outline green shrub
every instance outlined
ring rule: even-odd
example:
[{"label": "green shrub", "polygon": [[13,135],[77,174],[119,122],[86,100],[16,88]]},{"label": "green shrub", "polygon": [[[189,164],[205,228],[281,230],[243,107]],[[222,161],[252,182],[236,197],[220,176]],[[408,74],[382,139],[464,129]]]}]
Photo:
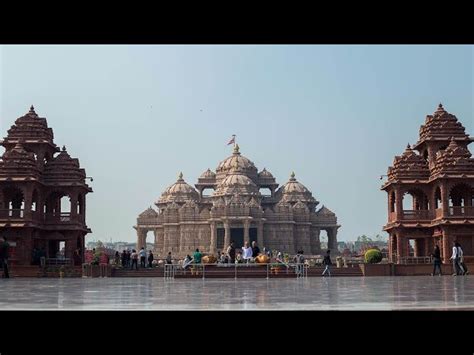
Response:
[{"label": "green shrub", "polygon": [[376,249],[370,249],[366,251],[365,256],[365,262],[368,263],[372,264],[379,263],[381,262],[383,257],[381,251]]}]

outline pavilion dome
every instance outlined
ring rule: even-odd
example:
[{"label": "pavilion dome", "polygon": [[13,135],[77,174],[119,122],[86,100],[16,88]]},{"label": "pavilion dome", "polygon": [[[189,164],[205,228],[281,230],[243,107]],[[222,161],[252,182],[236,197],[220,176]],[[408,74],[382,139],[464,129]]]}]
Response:
[{"label": "pavilion dome", "polygon": [[183,174],[180,173],[177,181],[166,189],[162,194],[157,203],[180,202],[186,202],[190,200],[198,200],[199,196],[198,192],[190,185],[185,182],[183,178]]},{"label": "pavilion dome", "polygon": [[33,176],[39,178],[40,173],[34,157],[34,154],[25,150],[21,143],[17,143],[13,148],[9,150],[4,153],[0,160],[0,174],[7,177],[16,176]]},{"label": "pavilion dome", "polygon": [[65,145],[63,146],[62,151],[55,157],[51,160],[45,164],[43,177],[46,182],[77,182],[84,183],[86,177],[85,170],[80,168],[79,160],[77,158],[73,158],[67,153]]},{"label": "pavilion dome", "polygon": [[263,170],[258,173],[258,177],[261,178],[268,178],[273,179],[274,177],[265,167]]},{"label": "pavilion dome", "polygon": [[450,143],[446,149],[438,152],[436,159],[435,164],[432,171],[433,174],[442,173],[462,173],[471,174],[474,170],[474,159],[471,158],[471,154],[469,150],[465,147],[457,143],[453,137],[450,142]]},{"label": "pavilion dome", "polygon": [[158,216],[158,214],[150,205],[150,207],[146,209],[146,210],[139,214],[138,218],[154,218]]},{"label": "pavilion dome", "polygon": [[465,134],[465,129],[455,116],[449,113],[443,108],[442,104],[439,104],[437,110],[431,115],[426,116],[425,124],[421,126],[419,131],[420,137],[420,141],[434,139],[450,139],[450,137],[454,137],[458,140],[470,141],[469,135]]},{"label": "pavilion dome", "polygon": [[35,142],[41,142],[53,144],[54,146],[53,139],[54,138],[52,129],[48,127],[46,118],[39,117],[35,111],[33,106],[31,106],[29,112],[22,116],[16,119],[15,123],[8,131],[8,136],[4,139],[4,144],[14,144],[15,141],[22,140],[26,143]]},{"label": "pavilion dome", "polygon": [[289,181],[285,184],[277,191],[277,195],[281,195],[284,200],[290,202],[296,202],[300,201],[305,202],[310,202],[312,203],[317,202],[312,195],[312,193],[301,183],[296,180],[294,172],[293,172],[290,177]]},{"label": "pavilion dome", "polygon": [[393,166],[389,166],[387,175],[389,180],[406,179],[429,179],[430,173],[428,163],[423,157],[412,150],[409,144],[408,144],[406,149],[402,155],[394,158]]}]

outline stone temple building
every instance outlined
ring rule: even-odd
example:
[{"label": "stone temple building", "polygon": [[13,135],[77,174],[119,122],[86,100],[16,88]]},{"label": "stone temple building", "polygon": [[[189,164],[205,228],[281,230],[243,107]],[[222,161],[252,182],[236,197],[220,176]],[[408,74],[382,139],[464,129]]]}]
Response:
[{"label": "stone temple building", "polygon": [[257,241],[259,246],[290,253],[294,253],[301,249],[306,254],[321,254],[320,241],[320,230],[326,230],[328,237],[328,247],[337,253],[337,231],[340,226],[334,213],[324,206],[316,211],[319,203],[305,186],[297,180],[293,172],[285,185],[279,186],[271,172],[264,169],[259,172],[253,162],[240,153],[239,146],[235,144],[233,154],[218,164],[215,172],[208,169],[199,178],[194,188],[185,181],[180,173],[178,180],[166,189],[155,204],[158,209],[148,208],[138,216],[136,228],[138,237],[137,248],[145,245],[147,232],[152,231],[154,235],[155,254],[163,258],[170,250],[174,256],[182,257],[198,248],[204,252],[214,254],[225,249],[232,239],[239,249],[245,241]]},{"label": "stone temple building", "polygon": [[33,249],[43,249],[47,258],[56,258],[60,249],[64,249],[66,258],[72,259],[76,249],[83,260],[85,234],[92,232],[86,225],[86,194],[93,191],[85,182],[86,176],[85,170],[81,168],[78,159],[71,157],[63,146],[62,151],[54,142],[53,129],[48,127],[46,118],[39,117],[32,105],[29,112],[18,118],[8,131],[7,136],[0,143],[6,150],[0,158],[0,234],[8,238],[10,245],[10,262],[14,265],[29,265],[33,262]]},{"label": "stone temple building", "polygon": [[[410,257],[419,257],[430,256],[436,243],[440,246],[443,263],[449,263],[453,241],[458,241],[462,246],[467,260],[474,255],[474,160],[471,156],[468,146],[474,139],[467,134],[463,126],[454,115],[447,112],[441,104],[432,115],[426,116],[425,124],[420,127],[418,142],[412,146],[408,145],[403,155],[395,157],[393,164],[388,170],[388,181],[381,187],[388,195],[388,221],[383,229],[389,233],[389,251],[392,262],[402,263]],[[413,253],[410,252],[409,242],[413,243]]]}]

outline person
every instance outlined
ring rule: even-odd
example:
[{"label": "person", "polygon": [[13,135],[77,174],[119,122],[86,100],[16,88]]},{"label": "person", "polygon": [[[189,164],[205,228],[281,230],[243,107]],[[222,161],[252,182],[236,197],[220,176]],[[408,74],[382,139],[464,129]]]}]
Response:
[{"label": "person", "polygon": [[244,246],[242,249],[242,257],[244,262],[249,263],[250,259],[252,258],[253,252],[251,247],[250,247],[248,242],[246,242],[245,241]]},{"label": "person", "polygon": [[127,263],[126,258],[127,260],[126,250],[124,249],[121,255],[121,257],[122,267],[125,268]]},{"label": "person", "polygon": [[297,274],[301,274],[303,271],[305,260],[303,254],[304,254],[303,250],[299,250],[294,258],[294,262],[297,264],[296,269]]},{"label": "person", "polygon": [[131,267],[132,271],[134,266],[135,266],[135,269],[138,270],[138,254],[135,249],[133,249],[131,255],[131,260],[132,262]]},{"label": "person", "polygon": [[193,260],[189,254],[188,254],[184,260],[183,263],[183,268],[184,270],[189,269],[190,265],[191,264]]},{"label": "person", "polygon": [[463,250],[459,242],[457,242],[456,245],[458,249],[459,260],[459,264],[461,268],[463,271],[463,275],[467,275],[469,272],[466,265],[465,266],[463,254]]},{"label": "person", "polygon": [[451,261],[452,259],[453,265],[453,276],[456,276],[464,273],[464,271],[462,268],[462,267],[459,262],[460,258],[460,250],[457,246],[457,242],[453,242],[452,255],[450,258]]},{"label": "person", "polygon": [[237,254],[235,261],[236,264],[242,263],[243,261],[242,253],[239,251]]},{"label": "person", "polygon": [[127,268],[130,268],[131,264],[131,253],[130,249],[127,249],[126,256],[126,264]]},{"label": "person", "polygon": [[151,268],[153,267],[152,263],[154,259],[154,256],[151,250],[149,251],[148,260],[148,267]]},{"label": "person", "polygon": [[227,249],[227,254],[229,258],[229,262],[232,264],[235,263],[236,250],[235,249],[234,241],[231,241],[231,242],[228,248]]},{"label": "person", "polygon": [[439,276],[443,275],[442,274],[441,267],[441,260],[440,249],[438,245],[436,245],[432,254],[433,260],[433,266],[434,264],[433,273],[430,275],[433,276],[436,274],[436,269],[440,270],[439,271]]},{"label": "person", "polygon": [[146,266],[146,250],[145,252],[144,247],[142,247],[139,253],[140,259],[140,264],[142,268],[145,268]]},{"label": "person", "polygon": [[115,262],[116,267],[117,266],[121,263],[121,259],[119,251],[116,251],[115,254],[114,258]]},{"label": "person", "polygon": [[39,251],[35,246],[32,252],[32,265],[39,265]]},{"label": "person", "polygon": [[260,254],[260,250],[258,246],[256,241],[253,241],[252,244],[252,257],[255,258]]},{"label": "person", "polygon": [[198,248],[197,248],[194,253],[193,256],[194,264],[201,264],[202,254],[199,250]]},{"label": "person", "polygon": [[220,263],[225,264],[228,262],[227,258],[224,252],[222,252],[220,258]]},{"label": "person", "polygon": [[322,274],[324,276],[326,273],[327,272],[329,276],[331,276],[330,269],[330,265],[332,265],[332,263],[330,257],[330,250],[327,250],[327,252],[323,260],[323,265],[325,265],[325,269]]},{"label": "person", "polygon": [[169,252],[166,258],[166,264],[172,264],[172,257],[171,252]]},{"label": "person", "polygon": [[0,266],[3,270],[3,274],[2,277],[5,278],[9,278],[8,262],[9,254],[9,244],[6,237],[0,237]]}]

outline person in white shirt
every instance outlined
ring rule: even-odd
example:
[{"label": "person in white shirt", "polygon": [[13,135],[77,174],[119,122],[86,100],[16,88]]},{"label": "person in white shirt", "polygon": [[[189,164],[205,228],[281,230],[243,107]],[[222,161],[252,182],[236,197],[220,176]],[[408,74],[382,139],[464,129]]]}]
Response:
[{"label": "person in white shirt", "polygon": [[457,242],[453,242],[452,255],[450,258],[452,260],[453,264],[453,276],[460,275],[464,274],[464,271],[461,265],[460,266],[460,262],[462,255],[462,249],[458,247],[458,243]]},{"label": "person in white shirt", "polygon": [[252,248],[250,247],[248,242],[246,242],[245,241],[244,246],[242,249],[242,257],[244,261],[244,262],[248,263],[252,257],[253,253]]}]

